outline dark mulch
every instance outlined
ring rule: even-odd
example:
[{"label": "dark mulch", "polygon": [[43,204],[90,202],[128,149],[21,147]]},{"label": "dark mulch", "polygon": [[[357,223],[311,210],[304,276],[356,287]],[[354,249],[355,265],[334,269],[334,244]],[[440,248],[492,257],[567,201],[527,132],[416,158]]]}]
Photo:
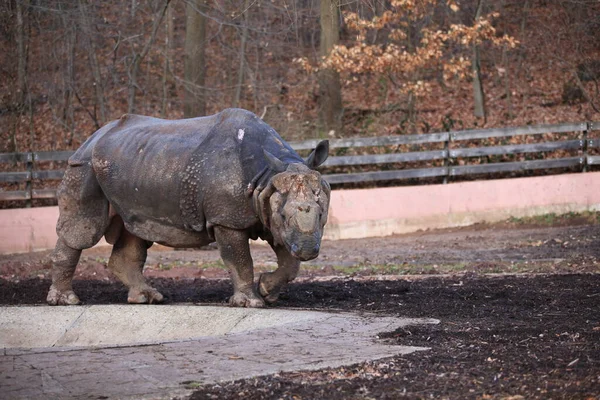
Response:
[{"label": "dark mulch", "polygon": [[[373,312],[383,315],[439,318],[440,325],[412,327],[379,333],[380,339],[394,344],[428,346],[432,350],[342,368],[289,373],[198,388],[191,398],[299,399],[462,398],[565,398],[596,399],[600,393],[600,274],[573,274],[569,275],[484,276],[470,275],[391,281],[359,281],[344,279],[330,281],[293,283],[283,295],[277,307],[298,307],[314,309]],[[156,279],[152,283],[173,303],[183,302],[216,303],[225,301],[232,289],[228,280]],[[0,304],[43,304],[49,283],[46,279],[29,279],[18,282],[0,281]],[[124,303],[127,291],[118,283],[89,280],[75,281],[75,289],[87,304]]]},{"label": "dark mulch", "polygon": [[301,373],[286,373],[262,378],[206,387],[196,391],[192,398],[305,399],[325,398],[331,399],[444,398],[595,398],[600,394],[600,275],[554,275],[554,276],[429,278],[412,282],[329,282],[294,285],[282,300],[284,306],[309,306],[313,308],[373,311],[387,315],[437,318],[442,321],[440,325],[412,327],[380,333],[380,338],[394,344],[426,346],[432,350],[343,368]]}]

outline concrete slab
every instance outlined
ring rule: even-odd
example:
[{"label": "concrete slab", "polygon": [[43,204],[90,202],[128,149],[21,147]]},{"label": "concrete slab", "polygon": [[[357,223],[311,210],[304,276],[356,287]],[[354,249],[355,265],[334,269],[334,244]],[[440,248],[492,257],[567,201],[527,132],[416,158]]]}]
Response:
[{"label": "concrete slab", "polygon": [[324,314],[316,312],[260,309],[249,309],[222,307],[200,307],[185,305],[158,306],[154,305],[96,305],[73,307],[30,306],[22,307],[5,307],[0,309],[0,348],[31,348],[100,346],[160,343],[183,340],[263,329],[284,324],[322,318]]},{"label": "concrete slab", "polygon": [[415,319],[380,317],[375,315],[332,313],[299,310],[269,309],[264,310],[182,305],[151,306],[111,305],[74,307],[8,307],[0,309],[0,387],[5,398],[30,399],[95,397],[164,399],[188,394],[198,385],[280,372],[342,366],[426,349],[414,347],[389,345],[376,339],[379,333],[408,325],[438,323],[435,319]]}]

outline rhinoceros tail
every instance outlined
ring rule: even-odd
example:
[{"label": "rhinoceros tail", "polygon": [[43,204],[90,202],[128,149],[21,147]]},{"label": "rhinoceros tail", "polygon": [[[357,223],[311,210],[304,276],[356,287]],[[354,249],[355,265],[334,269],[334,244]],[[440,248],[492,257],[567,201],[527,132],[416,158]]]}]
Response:
[{"label": "rhinoceros tail", "polygon": [[116,120],[107,124],[98,130],[90,136],[68,160],[68,165],[73,166],[81,166],[86,163],[90,163],[91,161],[93,149],[98,140],[102,137],[108,132],[117,126],[120,120]]},{"label": "rhinoceros tail", "polygon": [[102,238],[109,224],[109,203],[98,183],[90,163],[84,162],[77,165],[69,164],[57,193],[60,214],[57,226],[57,234],[71,248],[80,250],[92,247]]}]

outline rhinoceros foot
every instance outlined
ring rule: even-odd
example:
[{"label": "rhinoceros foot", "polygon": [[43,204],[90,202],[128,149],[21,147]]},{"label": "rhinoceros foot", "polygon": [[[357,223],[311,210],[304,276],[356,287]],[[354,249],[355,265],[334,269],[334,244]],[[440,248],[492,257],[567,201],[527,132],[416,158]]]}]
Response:
[{"label": "rhinoceros foot", "polygon": [[265,301],[261,298],[254,294],[250,295],[240,292],[238,292],[231,296],[229,300],[229,305],[236,307],[241,307],[258,308],[265,307]]},{"label": "rhinoceros foot", "polygon": [[282,284],[281,282],[273,273],[269,272],[260,275],[258,286],[260,295],[262,296],[264,300],[267,304],[271,304],[277,301],[281,292]]},{"label": "rhinoceros foot", "polygon": [[143,304],[162,303],[164,298],[162,294],[155,289],[146,285],[141,287],[133,287],[129,290],[128,297],[128,303],[135,304]]},{"label": "rhinoceros foot", "polygon": [[47,301],[48,305],[77,305],[81,303],[77,295],[71,290],[59,291],[53,284],[48,292]]}]

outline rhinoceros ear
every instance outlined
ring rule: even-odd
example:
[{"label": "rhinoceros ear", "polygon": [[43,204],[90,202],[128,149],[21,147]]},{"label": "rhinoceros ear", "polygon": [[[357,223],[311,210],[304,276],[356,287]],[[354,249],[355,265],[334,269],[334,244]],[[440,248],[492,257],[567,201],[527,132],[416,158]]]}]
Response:
[{"label": "rhinoceros ear", "polygon": [[278,173],[283,172],[287,169],[287,165],[282,161],[277,158],[266,150],[263,150],[264,154],[265,157],[269,165],[272,170]]},{"label": "rhinoceros ear", "polygon": [[324,140],[319,142],[315,149],[311,152],[306,161],[306,164],[309,168],[314,169],[324,163],[328,157],[329,147],[329,140]]}]

